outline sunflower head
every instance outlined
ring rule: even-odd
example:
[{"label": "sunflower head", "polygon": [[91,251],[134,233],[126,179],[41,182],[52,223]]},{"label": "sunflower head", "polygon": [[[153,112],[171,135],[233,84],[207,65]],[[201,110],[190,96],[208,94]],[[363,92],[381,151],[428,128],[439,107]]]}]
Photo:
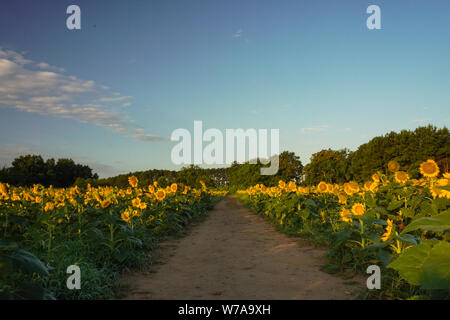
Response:
[{"label": "sunflower head", "polygon": [[145,202],[141,202],[139,206],[140,209],[143,210],[147,208],[147,204]]},{"label": "sunflower head", "polygon": [[351,212],[356,216],[360,216],[364,215],[365,211],[365,207],[364,204],[359,203],[355,203],[352,207]]},{"label": "sunflower head", "polygon": [[318,184],[317,189],[318,191],[323,193],[324,192],[328,191],[327,190],[327,184],[323,181],[322,181]]},{"label": "sunflower head", "polygon": [[420,171],[422,175],[428,178],[435,177],[439,174],[439,168],[437,164],[434,160],[430,159],[426,160],[428,161],[423,162],[420,166]]},{"label": "sunflower head", "polygon": [[393,225],[393,224],[392,220],[388,219],[387,222],[386,232],[382,235],[381,239],[383,242],[387,241],[390,237],[392,233]]},{"label": "sunflower head", "polygon": [[111,201],[107,199],[107,200],[102,201],[101,203],[101,207],[104,209],[110,206],[111,205]]},{"label": "sunflower head", "polygon": [[393,160],[388,163],[388,170],[394,173],[395,172],[399,170],[400,168],[400,166],[398,162]]},{"label": "sunflower head", "polygon": [[136,198],[132,200],[132,205],[135,207],[139,207],[141,203],[141,202],[140,198]]},{"label": "sunflower head", "polygon": [[338,195],[339,203],[344,204],[348,203],[347,202],[347,196],[345,192],[340,192]]},{"label": "sunflower head", "polygon": [[171,192],[175,193],[177,191],[178,187],[176,183],[174,183],[170,186]]},{"label": "sunflower head", "polygon": [[121,217],[123,221],[128,222],[130,221],[130,212],[128,210],[124,210],[126,211],[122,212]]},{"label": "sunflower head", "polygon": [[374,173],[371,177],[373,181],[373,182],[378,183],[380,181],[380,177],[379,177],[378,173]]},{"label": "sunflower head", "polygon": [[128,178],[128,181],[131,187],[137,187],[138,183],[138,181],[137,177],[133,176],[132,176]]},{"label": "sunflower head", "polygon": [[345,208],[342,208],[341,213],[340,211],[341,220],[345,222],[350,222],[352,221],[351,217],[351,213]]},{"label": "sunflower head", "polygon": [[155,197],[156,195],[157,200],[162,201],[165,197],[166,193],[165,193],[164,189],[158,189],[156,192]]},{"label": "sunflower head", "polygon": [[409,178],[409,176],[407,172],[402,171],[398,171],[396,172],[395,173],[395,181],[401,184],[407,183],[406,182]]}]

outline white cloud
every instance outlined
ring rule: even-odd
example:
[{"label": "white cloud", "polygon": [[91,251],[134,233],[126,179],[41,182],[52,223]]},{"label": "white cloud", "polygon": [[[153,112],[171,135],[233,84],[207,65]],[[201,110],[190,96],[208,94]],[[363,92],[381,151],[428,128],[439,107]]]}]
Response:
[{"label": "white cloud", "polygon": [[329,126],[327,125],[318,125],[320,126],[316,126],[307,128],[301,128],[301,132],[303,133],[316,132],[322,132],[327,130]]},{"label": "white cloud", "polygon": [[[136,127],[133,120],[129,119],[118,106],[114,107],[103,103],[121,102],[133,98],[130,96],[123,96],[118,93],[110,93],[107,87],[98,84],[92,80],[81,80],[74,76],[67,76],[61,73],[61,69],[55,68],[44,62],[32,65],[38,66],[39,70],[35,70],[29,67],[33,61],[24,58],[20,53],[0,49],[0,106],[12,108],[23,111],[71,119],[104,127],[115,132],[125,134],[135,139],[143,141],[156,141],[150,137],[159,137],[144,134],[141,129]],[[128,106],[128,102],[124,102],[121,106]],[[43,70],[41,69],[53,69],[54,71]],[[97,100],[101,103],[91,103]]]},{"label": "white cloud", "polygon": [[108,97],[100,98],[99,101],[104,102],[119,102],[132,98],[131,96],[120,96],[116,97]]},{"label": "white cloud", "polygon": [[60,68],[58,67],[52,66],[45,62],[39,62],[41,63],[37,63],[36,66],[41,69],[45,69],[60,72],[64,72],[65,70],[64,68]]},{"label": "white cloud", "polygon": [[242,29],[238,29],[232,36],[234,38],[239,38],[243,36],[243,31]]},{"label": "white cloud", "polygon": [[133,104],[130,102],[126,102],[122,104],[122,107],[129,107]]},{"label": "white cloud", "polygon": [[135,139],[143,141],[171,141],[170,137],[163,137],[155,135],[138,133],[139,134],[134,134],[132,137]]}]

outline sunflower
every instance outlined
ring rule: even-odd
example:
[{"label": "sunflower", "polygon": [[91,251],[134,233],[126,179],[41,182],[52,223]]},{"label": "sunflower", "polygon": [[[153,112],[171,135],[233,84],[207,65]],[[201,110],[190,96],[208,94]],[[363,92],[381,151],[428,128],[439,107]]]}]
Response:
[{"label": "sunflower", "polygon": [[363,204],[359,203],[355,203],[352,207],[351,211],[352,211],[353,214],[357,216],[361,216],[364,215],[365,210],[365,206]]},{"label": "sunflower", "polygon": [[149,193],[152,194],[155,192],[155,188],[151,185],[149,185],[148,188]]},{"label": "sunflower", "polygon": [[286,183],[282,180],[281,181],[280,179],[278,184],[280,189],[284,189],[286,187]]},{"label": "sunflower", "polygon": [[132,205],[135,207],[139,207],[141,203],[141,202],[140,198],[136,198],[132,200]]},{"label": "sunflower", "polygon": [[54,204],[50,202],[46,203],[46,204],[44,208],[45,212],[50,211],[54,209]]},{"label": "sunflower", "polygon": [[0,183],[0,194],[6,194],[8,193],[7,190],[6,186],[2,183]]},{"label": "sunflower", "polygon": [[107,200],[102,201],[101,203],[101,207],[104,209],[110,206],[111,205],[111,201],[107,199]]},{"label": "sunflower", "polygon": [[352,221],[351,217],[351,213],[345,208],[342,208],[341,213],[340,211],[341,220],[345,222],[350,222]]},{"label": "sunflower", "polygon": [[352,195],[353,193],[353,191],[350,187],[348,183],[344,183],[344,192],[348,195]]},{"label": "sunflower", "polygon": [[374,173],[371,177],[373,181],[373,182],[378,183],[380,180],[379,174],[378,173]]},{"label": "sunflower", "polygon": [[450,181],[450,173],[447,172],[443,174],[444,178],[449,179]]},{"label": "sunflower", "polygon": [[439,168],[437,164],[434,160],[430,159],[426,160],[428,161],[423,162],[420,166],[420,171],[422,175],[429,178],[434,177],[436,177],[439,173]]},{"label": "sunflower", "polygon": [[370,186],[375,182],[370,181],[366,181],[364,184],[364,191],[370,191]]},{"label": "sunflower", "polygon": [[323,193],[324,192],[328,191],[327,190],[327,184],[323,181],[322,181],[318,184],[317,189],[318,191]]},{"label": "sunflower", "polygon": [[295,192],[297,189],[296,183],[294,181],[290,181],[288,184],[288,190],[291,192]]},{"label": "sunflower", "polygon": [[382,235],[381,239],[383,242],[387,241],[390,237],[392,233],[393,225],[392,220],[388,219],[387,222],[386,232]]},{"label": "sunflower", "polygon": [[321,211],[320,214],[322,220],[322,224],[325,224],[326,223],[326,219],[325,212],[323,211]]},{"label": "sunflower", "polygon": [[121,215],[122,220],[126,222],[129,222],[130,220],[130,212],[127,210],[125,210]]},{"label": "sunflower", "polygon": [[139,206],[140,209],[143,210],[147,208],[147,204],[145,202],[141,202]]},{"label": "sunflower", "polygon": [[407,183],[406,182],[409,178],[409,176],[407,172],[402,171],[398,171],[396,172],[395,173],[395,181],[401,184]]},{"label": "sunflower", "polygon": [[165,189],[158,189],[155,195],[157,199],[157,200],[161,201],[165,198],[166,194],[164,190]]},{"label": "sunflower", "polygon": [[344,191],[349,195],[351,195],[360,191],[360,187],[359,186],[356,182],[352,181],[351,182],[345,183],[344,186]]},{"label": "sunflower", "polygon": [[396,161],[390,161],[388,164],[388,170],[392,172],[395,172],[399,170],[400,168],[400,166],[398,162]]},{"label": "sunflower", "polygon": [[327,184],[327,191],[330,193],[334,192],[333,191],[333,185],[331,184]]},{"label": "sunflower", "polygon": [[344,204],[348,203],[347,202],[347,197],[346,193],[342,192],[341,191],[338,195],[339,203]]},{"label": "sunflower", "polygon": [[128,183],[129,181],[130,186],[135,187],[137,187],[138,183],[138,181],[137,177],[133,176],[132,176],[128,178]]},{"label": "sunflower", "polygon": [[174,184],[171,184],[170,188],[171,192],[175,193],[177,191],[178,187],[176,183],[172,183]]}]

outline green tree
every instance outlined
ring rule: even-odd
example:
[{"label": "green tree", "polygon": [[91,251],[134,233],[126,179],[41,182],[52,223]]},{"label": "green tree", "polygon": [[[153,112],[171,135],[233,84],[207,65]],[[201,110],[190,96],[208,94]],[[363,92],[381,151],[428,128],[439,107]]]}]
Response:
[{"label": "green tree", "polygon": [[310,163],[305,166],[306,177],[305,181],[307,185],[313,185],[318,184],[321,180],[330,183],[343,183],[351,178],[348,171],[349,163],[348,157],[349,155],[349,150],[345,149],[341,150],[335,150],[327,149],[313,154],[310,160]]}]

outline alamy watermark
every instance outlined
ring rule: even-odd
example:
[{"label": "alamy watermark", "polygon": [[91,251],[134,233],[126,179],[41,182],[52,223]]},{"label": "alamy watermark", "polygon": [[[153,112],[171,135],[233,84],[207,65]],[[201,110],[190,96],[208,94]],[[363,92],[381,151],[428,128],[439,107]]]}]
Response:
[{"label": "alamy watermark", "polygon": [[67,278],[66,285],[69,290],[75,290],[73,289],[80,290],[81,288],[81,270],[79,266],[75,265],[71,265],[67,268],[66,273],[68,274],[72,274]]},{"label": "alamy watermark", "polygon": [[372,274],[367,278],[366,285],[369,290],[377,289],[381,289],[381,270],[379,266],[375,265],[369,265],[366,271],[367,274]]},{"label": "alamy watermark", "polygon": [[[194,121],[193,138],[189,130],[181,128],[173,131],[171,137],[171,141],[181,141],[173,147],[171,154],[171,159],[173,163],[177,165],[184,164],[201,164],[212,165],[216,164],[221,165],[226,164],[231,165],[234,161],[241,163],[248,161],[251,164],[260,163],[271,166],[261,168],[260,175],[274,175],[278,172],[279,166],[279,129],[270,129],[270,140],[268,134],[268,129],[225,129],[225,143],[224,140],[224,134],[219,129],[211,128],[203,132],[203,125],[202,121]],[[203,148],[203,142],[210,142],[210,143]],[[270,141],[270,153],[269,150],[269,139]]]}]

